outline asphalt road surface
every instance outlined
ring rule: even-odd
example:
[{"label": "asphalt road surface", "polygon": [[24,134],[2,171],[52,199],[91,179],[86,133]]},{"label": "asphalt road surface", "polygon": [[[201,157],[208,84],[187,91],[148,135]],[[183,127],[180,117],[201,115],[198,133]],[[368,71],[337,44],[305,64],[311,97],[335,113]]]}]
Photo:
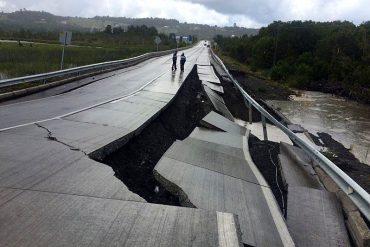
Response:
[{"label": "asphalt road surface", "polygon": [[182,75],[178,69],[174,77],[171,71],[172,55],[168,55],[161,57],[151,59],[132,67],[127,68],[108,74],[105,79],[103,74],[99,76],[103,79],[71,91],[68,90],[64,93],[60,91],[64,89],[50,89],[56,91],[43,92],[32,96],[28,96],[31,100],[12,103],[13,104],[4,104],[0,105],[0,131],[18,127],[70,115],[77,112],[91,108],[95,106],[125,97],[137,92],[157,80],[183,80],[193,67],[199,56],[205,48],[201,44],[184,51],[187,58],[185,66],[185,71]]}]

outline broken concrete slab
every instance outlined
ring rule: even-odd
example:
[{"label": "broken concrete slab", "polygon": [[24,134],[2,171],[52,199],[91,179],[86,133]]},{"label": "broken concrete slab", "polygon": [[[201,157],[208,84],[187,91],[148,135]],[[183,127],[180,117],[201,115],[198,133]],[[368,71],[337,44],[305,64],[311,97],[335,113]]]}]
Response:
[{"label": "broken concrete slab", "polygon": [[317,189],[323,189],[321,185],[318,180],[317,176],[312,167],[308,167],[309,163],[307,166],[289,158],[285,155],[279,154],[279,161],[281,168],[281,173],[283,182],[286,187],[292,187],[299,186]]},{"label": "broken concrete slab", "polygon": [[208,87],[214,91],[222,94],[224,93],[223,87],[218,85],[213,84],[207,81],[202,81],[202,84]]},{"label": "broken concrete slab", "polygon": [[[5,132],[0,132],[0,139],[5,141],[0,141],[0,155],[1,159],[0,166],[0,186],[4,187],[19,188],[26,189],[38,183],[67,166],[78,160],[86,154],[78,151],[71,151],[70,147],[56,141],[46,139],[47,133],[45,130],[41,129],[44,133],[39,137],[35,137],[16,135]],[[32,127],[38,132],[40,128],[35,125],[28,127]]]},{"label": "broken concrete slab", "polygon": [[[163,184],[170,190],[175,188],[174,194],[180,189],[186,197],[184,200],[189,200],[195,207],[204,209],[228,212],[238,215],[242,234],[243,243],[253,246],[283,246],[283,241],[278,231],[260,186],[256,184],[239,179],[214,171],[166,157],[162,157],[155,168],[155,173],[168,182]],[[293,246],[288,244],[284,246]]]},{"label": "broken concrete slab", "polygon": [[[292,239],[271,190],[249,156],[248,141],[249,130],[245,136],[216,131],[196,128],[190,136],[182,142],[178,141],[174,143],[157,164],[154,170],[154,176],[165,188],[178,196],[182,204],[199,208],[229,212],[238,215],[242,233],[243,243],[253,246],[294,246]],[[240,161],[239,157],[233,159],[226,153],[231,149],[239,150],[242,148],[245,159],[243,159],[244,168],[253,179],[244,179],[244,177],[231,172],[236,161]],[[224,162],[226,158],[231,162]],[[249,160],[250,164],[245,161]]]},{"label": "broken concrete slab", "polygon": [[152,117],[149,113],[148,115],[142,114],[135,114],[126,112],[122,112],[106,109],[96,107],[85,111],[62,118],[71,121],[86,123],[95,124],[105,126],[120,128],[132,131],[134,131],[141,127],[147,124]]},{"label": "broken concrete slab", "polygon": [[288,201],[287,222],[289,230],[295,242],[296,246],[346,246],[350,246],[346,228],[344,222],[341,208],[334,193],[303,187],[289,187],[288,195]]},{"label": "broken concrete slab", "polygon": [[[146,95],[143,93],[149,93],[153,94],[155,93],[147,92],[144,91],[139,94],[133,95],[133,96],[122,99],[122,101],[143,105],[150,105],[152,106],[161,108],[165,106],[171,100],[169,99],[163,99],[152,97],[150,97],[154,95]],[[171,96],[173,95],[168,95]],[[115,101],[118,102],[120,101]]]},{"label": "broken concrete slab", "polygon": [[196,127],[189,136],[190,138],[197,139],[208,142],[227,146],[239,149],[242,149],[243,147],[242,141],[240,137],[235,135],[232,135],[226,132],[218,131],[213,130],[199,127]]},{"label": "broken concrete slab", "polygon": [[113,110],[121,112],[126,112],[136,114],[140,113],[141,114],[147,115],[152,114],[156,114],[163,106],[163,104],[160,105],[148,104],[135,103],[124,100],[118,100],[120,101],[115,101],[99,106],[99,108],[101,108]]},{"label": "broken concrete slab", "polygon": [[200,74],[209,75],[213,75],[211,76],[215,75],[211,66],[197,66],[197,73]]},{"label": "broken concrete slab", "polygon": [[217,72],[220,76],[228,78],[228,75],[227,74],[223,69],[218,63],[218,62],[214,60],[212,56],[211,57],[210,61],[213,67]]},{"label": "broken concrete slab", "polygon": [[220,103],[224,105],[225,105],[226,109],[227,108],[225,103],[222,97],[217,93],[207,86],[203,86],[204,89],[208,96],[213,98],[213,99],[218,101]]},{"label": "broken concrete slab", "polygon": [[210,101],[211,101],[217,112],[221,113],[221,114],[227,118],[232,121],[234,121],[234,118],[226,106],[223,102],[223,100],[221,101],[218,96],[214,96],[217,94],[211,90],[208,86],[204,85],[203,84],[203,88]]},{"label": "broken concrete slab", "polygon": [[[143,91],[130,97],[129,97],[118,100],[71,115],[63,118],[72,121],[87,123],[120,128],[138,133],[143,128],[174,98],[174,95],[166,93]],[[178,91],[178,87],[176,87],[176,92]]]},{"label": "broken concrete slab", "polygon": [[297,124],[289,124],[287,125],[288,129],[289,129],[293,132],[296,133],[302,133],[306,131],[301,125]]},{"label": "broken concrete slab", "polygon": [[[268,140],[275,142],[284,142],[293,145],[292,141],[290,139],[282,130],[275,126],[268,123],[266,123],[266,127]],[[251,130],[251,134],[252,134],[261,140],[263,140],[264,139],[262,122],[255,122],[251,124],[247,122],[240,119],[235,119],[235,120],[239,125],[243,126],[248,129]]]},{"label": "broken concrete slab", "polygon": [[233,135],[226,132],[218,131],[202,128],[196,127],[193,131],[188,138],[184,139],[183,142],[187,142],[190,140],[193,145],[198,145],[212,149],[218,152],[224,153],[230,155],[235,156],[241,159],[244,159],[243,146],[242,136]]},{"label": "broken concrete slab", "polygon": [[199,80],[203,81],[207,81],[212,83],[220,85],[221,83],[219,79],[215,76],[210,76],[202,74],[198,74],[199,78]]},{"label": "broken concrete slab", "polygon": [[79,160],[55,173],[31,188],[33,190],[57,193],[89,196],[110,199],[114,199],[145,202],[144,199],[130,191],[120,180],[115,177],[112,169],[105,165],[94,161],[86,157],[84,157]]},{"label": "broken concrete slab", "polygon": [[306,155],[300,148],[284,143],[280,143],[280,150],[279,159],[282,175],[283,182],[285,183],[285,186],[299,186],[317,189],[323,189],[320,180],[317,175],[311,164],[310,159]]},{"label": "broken concrete slab", "polygon": [[241,159],[234,156],[228,155],[206,147],[196,146],[198,145],[192,145],[191,140],[186,141],[188,142],[177,141],[167,150],[164,156],[175,160],[190,164],[227,175],[244,180],[250,182],[254,183],[258,183],[253,173],[244,159]]},{"label": "broken concrete slab", "polygon": [[[181,141],[187,144],[202,147],[207,147],[220,153],[221,153],[239,158],[239,159],[243,159],[244,158],[244,154],[242,149],[237,148],[215,143],[205,141],[189,137]],[[220,132],[223,133],[227,133],[225,132]]]},{"label": "broken concrete slab", "polygon": [[[74,121],[71,121],[67,119],[57,119],[38,124],[50,131],[51,136],[56,138],[60,141],[77,149],[81,150],[87,154],[91,153],[102,148],[106,149],[105,152],[109,153],[114,151],[115,147],[112,145],[116,143],[119,146],[124,145],[133,135],[132,131],[127,129],[97,124]],[[120,141],[119,145],[116,142]]]},{"label": "broken concrete slab", "polygon": [[291,158],[292,159],[300,161],[298,162],[308,163],[312,165],[312,159],[300,148],[296,146],[294,146],[284,142],[280,142],[280,152],[285,154]]},{"label": "broken concrete slab", "polygon": [[153,92],[158,93],[162,93],[175,95],[178,91],[180,88],[182,84],[182,82],[180,83],[170,80],[157,80],[143,89],[145,91]]},{"label": "broken concrete slab", "polygon": [[17,196],[21,193],[23,192],[23,190],[7,188],[4,188],[0,187],[0,206],[6,203],[11,200]]},{"label": "broken concrete slab", "polygon": [[226,118],[215,112],[212,111],[204,117],[200,122],[203,126],[231,133],[231,134],[240,135],[245,135],[246,133],[246,128],[243,127],[234,122],[233,122]]},{"label": "broken concrete slab", "polygon": [[[0,156],[2,161],[0,164],[0,186],[21,189],[29,189],[62,193],[129,200],[144,201],[144,200],[127,189],[121,181],[114,177],[114,173],[111,168],[96,162],[88,158],[86,154],[78,149],[71,150],[73,147],[68,144],[57,138],[50,140],[46,138],[49,130],[38,127],[34,126],[26,126],[28,131],[34,130],[41,136],[35,137],[10,134],[6,132],[0,132],[0,138],[5,138],[11,146],[5,147],[0,142]],[[66,121],[62,120],[54,120],[49,124],[46,122],[42,123],[53,129],[58,136],[62,134],[58,128],[63,126]],[[16,147],[23,151],[20,155]],[[84,130],[79,130],[83,134]],[[71,134],[66,132],[67,136]]]},{"label": "broken concrete slab", "polygon": [[0,207],[0,238],[2,243],[8,246],[70,246],[74,245],[83,246],[151,246],[155,245],[166,246],[241,246],[237,218],[231,214],[214,212],[197,209],[173,207],[168,206],[108,199],[33,191],[25,191]]}]

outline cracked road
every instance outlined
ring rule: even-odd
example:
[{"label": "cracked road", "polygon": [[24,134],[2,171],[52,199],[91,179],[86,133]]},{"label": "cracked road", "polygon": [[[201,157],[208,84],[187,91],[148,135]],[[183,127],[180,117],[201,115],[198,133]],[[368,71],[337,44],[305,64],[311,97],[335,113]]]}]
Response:
[{"label": "cracked road", "polygon": [[[107,78],[102,79],[86,86],[64,93],[52,88],[51,91],[58,91],[58,95],[51,96],[44,98],[34,99],[38,97],[30,97],[32,100],[10,104],[6,104],[0,105],[0,131],[7,129],[43,121],[62,117],[121,98],[140,91],[151,84],[156,81],[182,81],[194,64],[200,53],[203,49],[199,45],[184,51],[187,56],[186,70],[185,71],[183,77],[178,70],[174,77],[171,72],[172,55],[165,56],[148,60],[135,66],[117,71],[115,75]],[[39,97],[48,93],[39,93]]]}]

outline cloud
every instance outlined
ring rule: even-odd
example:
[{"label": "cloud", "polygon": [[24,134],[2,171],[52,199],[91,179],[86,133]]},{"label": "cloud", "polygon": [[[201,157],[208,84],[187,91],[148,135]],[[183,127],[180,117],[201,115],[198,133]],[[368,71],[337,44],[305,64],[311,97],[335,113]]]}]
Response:
[{"label": "cloud", "polygon": [[40,0],[0,0],[0,11],[14,11],[23,8],[30,10],[44,10],[55,14],[67,16],[73,16],[92,17],[96,15],[113,16],[140,17],[152,17],[173,18],[183,22],[196,23],[201,23],[220,26],[231,25],[235,22],[240,26],[251,27],[259,27],[270,23],[275,20],[289,21],[294,20],[311,20],[318,21],[349,20],[358,24],[369,19],[370,7],[369,0],[230,0],[226,1],[222,0],[113,0]]},{"label": "cloud", "polygon": [[0,10],[7,11],[14,11],[18,9],[25,8],[28,10],[42,10],[56,14],[70,16],[92,17],[97,15],[110,16],[141,17],[149,17],[172,18],[177,19],[180,21],[194,23],[203,23],[213,25],[229,25],[230,19],[226,14],[222,14],[214,10],[210,10],[205,6],[200,4],[177,0],[157,0],[153,1],[143,0],[98,0],[82,0],[78,1],[74,0],[66,0],[62,1],[58,0],[40,0],[36,1],[26,0],[12,0],[13,5],[7,0],[1,1]]},{"label": "cloud", "polygon": [[370,7],[369,0],[228,0],[227,2],[222,0],[187,0],[187,1],[201,4],[220,13],[231,15],[237,15],[247,17],[256,23],[260,23],[266,25],[276,20],[288,21],[295,20],[333,21],[334,20],[347,20],[352,21],[358,24],[369,19]]}]

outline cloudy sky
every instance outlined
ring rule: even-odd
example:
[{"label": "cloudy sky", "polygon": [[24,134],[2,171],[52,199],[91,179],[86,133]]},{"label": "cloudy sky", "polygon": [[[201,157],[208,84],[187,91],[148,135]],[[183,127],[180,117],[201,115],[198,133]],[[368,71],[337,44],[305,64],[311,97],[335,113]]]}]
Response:
[{"label": "cloudy sky", "polygon": [[96,15],[113,16],[138,17],[151,17],[174,18],[182,22],[199,23],[222,26],[235,24],[236,22],[238,26],[251,27],[260,27],[268,24],[275,20],[281,20],[285,21],[294,20],[312,20],[319,21],[348,20],[358,24],[364,21],[370,20],[370,0],[0,0],[0,11],[9,12],[25,8],[28,10],[42,10],[56,14],[66,16],[73,16],[92,17]]}]

